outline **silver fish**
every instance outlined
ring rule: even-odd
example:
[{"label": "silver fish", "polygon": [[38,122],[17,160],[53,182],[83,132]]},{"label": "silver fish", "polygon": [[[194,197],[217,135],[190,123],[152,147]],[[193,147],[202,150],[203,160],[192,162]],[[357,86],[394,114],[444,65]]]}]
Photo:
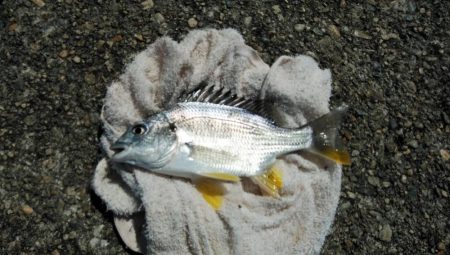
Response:
[{"label": "silver fish", "polygon": [[[349,164],[349,158],[346,152],[335,148],[336,129],[345,111],[345,107],[341,107],[298,129],[289,129],[279,127],[269,120],[239,107],[205,102],[183,102],[169,110],[161,112],[129,128],[110,148],[116,152],[112,157],[112,161],[136,166],[156,173],[196,180],[200,177],[205,177],[227,181],[237,181],[241,177],[249,177],[265,191],[274,196],[278,196],[278,192],[282,185],[278,171],[270,170],[277,157],[288,153],[305,149],[309,150],[331,159],[341,164]],[[198,189],[205,195],[205,189],[210,189],[211,184]]]}]

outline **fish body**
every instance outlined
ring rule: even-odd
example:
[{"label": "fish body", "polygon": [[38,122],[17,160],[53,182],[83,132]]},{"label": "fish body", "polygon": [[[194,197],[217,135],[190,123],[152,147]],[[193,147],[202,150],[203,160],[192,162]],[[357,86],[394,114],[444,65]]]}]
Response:
[{"label": "fish body", "polygon": [[312,140],[312,131],[310,127],[297,130],[284,129],[276,126],[270,121],[264,118],[237,107],[207,103],[190,102],[179,104],[171,110],[163,113],[169,123],[174,123],[177,142],[176,147],[178,151],[168,163],[157,171],[161,173],[171,172],[175,175],[183,177],[192,177],[192,175],[207,175],[211,173],[223,173],[235,176],[252,176],[261,175],[268,167],[272,165],[277,157],[286,153],[310,147]]},{"label": "fish body", "polygon": [[[277,196],[282,184],[278,172],[270,170],[277,157],[295,151],[306,149],[331,159],[339,163],[349,163],[348,154],[335,148],[335,133],[345,109],[340,108],[298,129],[290,129],[278,127],[271,121],[240,107],[208,102],[183,102],[170,109],[154,115],[128,129],[110,148],[116,151],[111,161],[137,166],[155,173],[186,178],[194,180],[205,177],[227,181],[236,181],[241,177],[249,177],[268,193]],[[211,190],[209,185],[197,187],[203,193],[204,189]]]}]

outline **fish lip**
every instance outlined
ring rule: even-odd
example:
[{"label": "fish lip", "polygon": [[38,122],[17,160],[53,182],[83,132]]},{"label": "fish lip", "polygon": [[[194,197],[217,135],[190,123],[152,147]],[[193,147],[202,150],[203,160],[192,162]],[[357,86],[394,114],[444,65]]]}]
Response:
[{"label": "fish lip", "polygon": [[130,147],[128,144],[121,142],[116,142],[110,146],[110,149],[115,152],[112,156],[112,158],[111,158],[113,161],[122,162],[130,149]]},{"label": "fish lip", "polygon": [[116,142],[110,146],[110,149],[116,153],[119,153],[127,149],[128,145],[128,144],[121,142]]},{"label": "fish lip", "polygon": [[[111,145],[110,149],[115,152],[111,157],[110,160],[113,162],[118,163],[122,163],[131,165],[135,166],[139,166],[141,165],[135,161],[137,160],[130,159],[128,154],[132,148],[128,143],[126,143],[118,141]],[[151,168],[160,168],[164,166],[171,158],[176,151],[178,147],[177,143],[175,143],[172,147],[157,160],[152,162],[151,163],[153,167]],[[147,167],[143,166],[141,167],[145,168]]]}]

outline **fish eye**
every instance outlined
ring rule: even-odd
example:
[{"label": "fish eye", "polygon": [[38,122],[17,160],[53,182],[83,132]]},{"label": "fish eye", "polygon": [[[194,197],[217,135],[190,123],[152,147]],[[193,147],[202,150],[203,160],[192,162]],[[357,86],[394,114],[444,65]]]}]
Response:
[{"label": "fish eye", "polygon": [[169,123],[169,127],[172,132],[175,132],[177,128],[175,124],[173,123]]},{"label": "fish eye", "polygon": [[133,135],[134,134],[139,135],[143,135],[148,131],[148,127],[144,124],[138,124],[136,125],[132,128]]}]

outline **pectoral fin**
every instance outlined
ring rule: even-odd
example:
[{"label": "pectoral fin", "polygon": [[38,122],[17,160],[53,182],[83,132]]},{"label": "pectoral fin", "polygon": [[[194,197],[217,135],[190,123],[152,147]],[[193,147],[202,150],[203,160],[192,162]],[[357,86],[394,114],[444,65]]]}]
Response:
[{"label": "pectoral fin", "polygon": [[218,210],[221,206],[223,202],[223,197],[225,193],[226,192],[224,187],[222,186],[220,182],[210,179],[205,178],[201,178],[201,179],[196,180],[195,179],[194,184],[196,188],[202,195],[205,200],[210,206],[216,210]]},{"label": "pectoral fin", "polygon": [[237,176],[229,174],[223,173],[200,173],[199,175],[210,178],[223,181],[236,182],[240,181],[240,178]]},{"label": "pectoral fin", "polygon": [[279,198],[279,192],[283,186],[282,173],[280,170],[275,167],[273,167],[265,173],[261,175],[252,177],[252,181],[260,187],[262,191],[263,192],[274,197]]}]

